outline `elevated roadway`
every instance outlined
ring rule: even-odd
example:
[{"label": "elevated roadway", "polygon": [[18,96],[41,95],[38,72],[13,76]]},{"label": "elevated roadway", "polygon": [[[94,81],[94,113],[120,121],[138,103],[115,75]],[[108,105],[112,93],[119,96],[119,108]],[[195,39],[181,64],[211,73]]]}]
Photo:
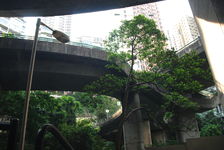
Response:
[{"label": "elevated roadway", "polygon": [[[81,91],[84,86],[85,85],[97,79],[106,73],[113,73],[112,71],[105,68],[104,66],[108,64],[106,52],[98,49],[93,49],[77,46],[68,45],[57,43],[39,41],[38,46],[33,81],[32,90],[58,90]],[[0,38],[0,88],[3,90],[24,90],[26,86],[27,75],[30,56],[32,45],[33,40],[12,39],[4,38]]]},{"label": "elevated roadway", "polygon": [[120,8],[137,5],[152,2],[156,2],[161,0],[65,0],[67,1],[59,0],[4,0],[1,2],[0,9],[0,16],[4,17],[21,16],[49,16],[64,15],[90,12],[106,10],[111,9]]}]

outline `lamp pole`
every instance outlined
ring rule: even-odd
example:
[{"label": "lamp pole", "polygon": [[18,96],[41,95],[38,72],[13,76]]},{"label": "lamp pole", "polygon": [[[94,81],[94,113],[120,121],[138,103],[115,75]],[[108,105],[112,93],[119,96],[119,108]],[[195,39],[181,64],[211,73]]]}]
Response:
[{"label": "lamp pole", "polygon": [[36,24],[36,28],[34,40],[31,53],[30,65],[29,66],[28,76],[26,88],[26,95],[24,104],[23,115],[21,130],[20,136],[19,149],[20,150],[24,150],[25,142],[25,138],[27,123],[28,114],[29,108],[30,96],[30,92],[32,84],[33,73],[35,61],[36,55],[36,51],[38,39],[39,30],[41,22],[40,18],[39,17]]},{"label": "lamp pole", "polygon": [[33,74],[35,62],[36,56],[36,52],[38,40],[38,37],[40,25],[46,26],[49,29],[53,31],[53,36],[58,40],[63,43],[65,43],[69,42],[69,37],[65,34],[59,31],[55,30],[54,30],[46,25],[47,24],[42,23],[40,18],[38,18],[37,21],[36,25],[36,29],[33,44],[31,54],[30,64],[29,65],[28,76],[26,88],[26,95],[24,103],[23,114],[21,129],[19,145],[19,150],[24,150],[25,142],[26,131],[28,115],[29,107],[30,98],[30,94],[32,83]]}]

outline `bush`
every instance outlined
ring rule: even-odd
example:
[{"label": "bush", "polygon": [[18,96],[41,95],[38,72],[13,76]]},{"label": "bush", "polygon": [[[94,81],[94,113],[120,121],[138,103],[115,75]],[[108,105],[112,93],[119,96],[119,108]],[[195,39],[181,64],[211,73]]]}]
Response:
[{"label": "bush", "polygon": [[205,125],[205,126],[201,128],[201,133],[200,131],[201,136],[218,136],[222,135],[222,129],[220,125],[216,124],[209,124]]},{"label": "bush", "polygon": [[[114,145],[112,143],[108,142],[107,142],[101,138],[100,137],[97,133],[98,133],[98,129],[93,126],[91,122],[87,120],[83,120],[76,123],[76,125],[61,124],[59,127],[59,129],[75,150],[112,150],[114,149]],[[45,148],[47,150],[59,150],[63,149],[62,147],[56,139],[50,135],[47,135],[46,137]]]}]

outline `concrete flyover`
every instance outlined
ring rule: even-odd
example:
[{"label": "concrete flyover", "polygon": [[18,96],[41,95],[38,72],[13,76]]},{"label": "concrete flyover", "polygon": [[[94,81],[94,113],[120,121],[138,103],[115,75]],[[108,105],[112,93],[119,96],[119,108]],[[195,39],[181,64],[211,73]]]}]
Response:
[{"label": "concrete flyover", "polygon": [[5,17],[5,16],[9,17],[16,16],[48,16],[65,15],[77,13],[82,13],[112,9],[126,7],[141,4],[152,2],[161,1],[159,0],[65,0],[67,1],[59,0],[4,0],[1,2],[0,9],[0,16]]},{"label": "concrete flyover", "polygon": [[[103,67],[108,64],[106,52],[101,50],[62,44],[58,43],[44,42],[40,41],[38,44],[37,54],[32,87],[33,90],[61,90],[82,91],[83,86],[97,79],[101,76],[106,73],[115,73]],[[0,89],[5,90],[24,90],[26,86],[27,75],[28,71],[28,67],[30,56],[32,44],[32,40],[10,39],[4,38],[0,38]]]},{"label": "concrete flyover", "polygon": [[[49,16],[64,15],[82,13],[98,11],[106,10],[125,7],[154,2],[163,1],[161,0],[107,0],[69,0],[65,1],[57,0],[4,0],[1,2],[0,9],[0,16],[2,17],[35,16]],[[224,1],[222,0],[208,0],[211,1],[213,6],[218,14],[219,19],[223,24],[224,16]],[[199,17],[213,22],[217,22],[217,20],[208,16],[204,14],[200,14]],[[200,4],[206,3],[202,0],[199,1],[197,0],[198,6],[199,4],[199,9],[204,9],[204,6],[200,7]],[[191,3],[194,5],[196,4]]]}]

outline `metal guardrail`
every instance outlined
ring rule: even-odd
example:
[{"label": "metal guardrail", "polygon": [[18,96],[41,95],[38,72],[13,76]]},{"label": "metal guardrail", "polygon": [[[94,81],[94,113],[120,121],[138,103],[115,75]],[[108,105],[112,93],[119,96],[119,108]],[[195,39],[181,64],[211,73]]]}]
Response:
[{"label": "metal guardrail", "polygon": [[48,132],[52,133],[54,136],[66,150],[74,150],[72,146],[71,145],[59,131],[56,127],[50,124],[47,124],[43,126],[38,132],[38,134],[36,140],[35,146],[35,150],[42,150],[43,148],[43,143],[45,134]]},{"label": "metal guardrail", "polygon": [[[201,42],[200,37],[199,37],[195,39],[180,49],[176,51],[176,52],[178,56],[182,56],[187,53],[191,52],[192,50],[198,50],[197,48],[199,47],[197,46],[201,46]],[[199,52],[197,53],[201,53],[202,50],[197,51]]]},{"label": "metal guardrail", "polygon": [[176,51],[179,52],[183,50],[193,44],[199,41],[200,39],[200,37],[199,37],[195,39],[180,49]]},{"label": "metal guardrail", "polygon": [[[26,40],[33,40],[34,38],[34,36],[22,35],[18,34],[14,34],[8,33],[10,34],[4,33],[0,33],[0,37],[9,38],[23,39]],[[97,46],[85,43],[77,42],[75,42],[71,41],[67,43],[67,45],[71,45],[75,46],[84,47],[92,49],[96,49],[103,50],[105,49],[102,47]],[[60,43],[60,42],[53,38],[42,37],[38,37],[38,41],[50,42],[55,43]]]},{"label": "metal guardrail", "polygon": [[0,124],[0,130],[5,130],[9,132],[8,137],[7,146],[7,150],[15,150],[16,148],[16,143],[17,133],[19,121],[18,119],[11,119],[8,121],[1,121]]}]

